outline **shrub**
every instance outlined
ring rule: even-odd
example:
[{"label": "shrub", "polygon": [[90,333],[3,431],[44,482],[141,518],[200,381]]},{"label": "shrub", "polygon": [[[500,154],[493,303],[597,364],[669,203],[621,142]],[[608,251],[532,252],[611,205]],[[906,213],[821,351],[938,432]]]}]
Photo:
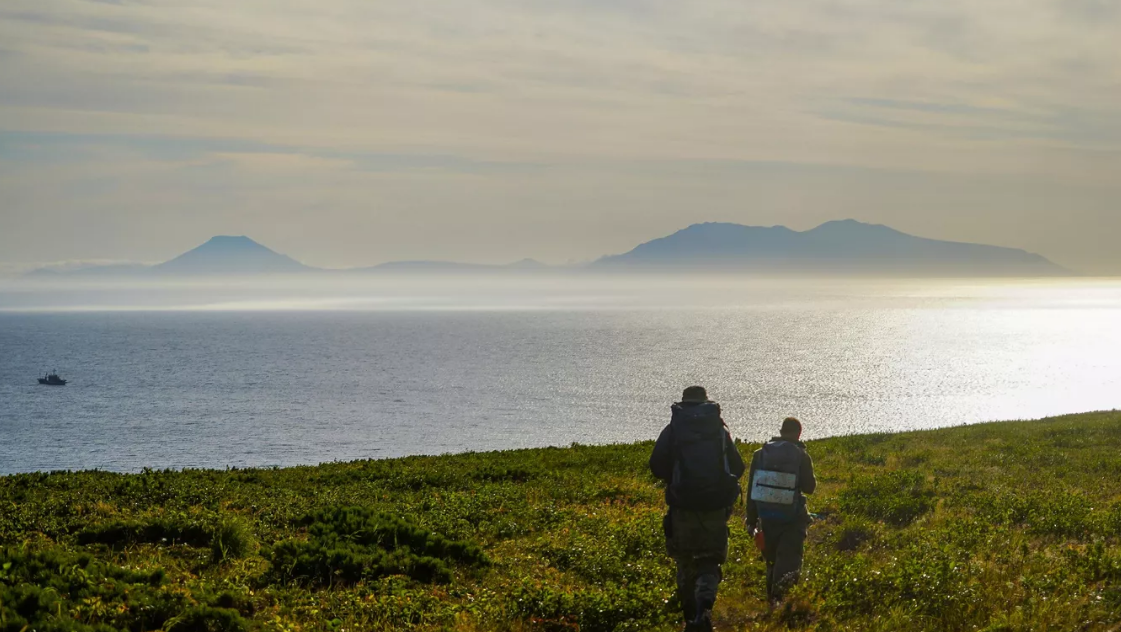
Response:
[{"label": "shrub", "polygon": [[872,476],[863,476],[852,479],[847,487],[840,492],[839,499],[840,508],[848,514],[887,522],[899,526],[905,526],[934,508],[934,496],[921,473],[905,471],[892,471]]},{"label": "shrub", "polygon": [[1069,567],[1076,570],[1087,580],[1091,582],[1106,581],[1111,585],[1121,581],[1121,552],[1109,549],[1101,542],[1096,542],[1082,549],[1074,548],[1067,548],[1062,551],[1064,560]]},{"label": "shrub", "polygon": [[1027,492],[1015,492],[1005,489],[999,489],[994,492],[977,494],[967,500],[972,510],[982,518],[994,524],[1025,526],[1029,532],[1039,535],[1086,539],[1098,532],[1108,536],[1115,527],[1114,508],[1097,509],[1091,499],[1073,490],[1063,489],[1038,490]]},{"label": "shrub", "polygon": [[519,467],[517,466],[507,467],[497,466],[487,466],[481,467],[473,473],[472,478],[478,481],[487,482],[501,482],[506,481],[520,483],[524,483],[540,475],[539,472],[530,469],[526,467]]},{"label": "shrub", "polygon": [[88,527],[79,532],[77,538],[79,545],[103,544],[113,547],[144,543],[157,544],[165,543],[172,544],[176,543],[199,547],[204,547],[210,544],[212,537],[211,529],[199,520],[164,518],[145,522],[133,520],[114,520]]},{"label": "shrub", "polygon": [[1100,524],[1099,528],[1102,533],[1109,537],[1121,537],[1121,502],[1115,502],[1111,507],[1100,516]]},{"label": "shrub", "polygon": [[168,632],[246,632],[250,629],[248,623],[237,610],[206,605],[200,605],[189,608],[164,626]]},{"label": "shrub", "polygon": [[227,559],[238,559],[243,558],[251,554],[255,546],[255,540],[252,532],[244,522],[235,518],[224,518],[215,528],[211,535],[210,543],[212,558],[215,562],[221,562]]},{"label": "shrub", "polygon": [[928,450],[917,450],[913,452],[903,454],[900,458],[900,464],[906,468],[916,468],[929,462],[931,458],[931,452]]},{"label": "shrub", "polygon": [[180,544],[195,547],[210,547],[214,562],[247,557],[255,548],[255,539],[251,530],[245,522],[236,516],[224,516],[218,519],[177,514],[168,516],[151,517],[145,520],[114,520],[86,527],[76,535],[79,545],[102,544],[115,548],[139,544]]},{"label": "shrub", "polygon": [[486,565],[488,561],[485,555],[477,545],[469,542],[452,540],[409,523],[398,517],[383,513],[377,513],[365,507],[335,507],[317,511],[309,515],[303,522],[310,523],[308,530],[313,539],[326,540],[342,538],[360,545],[392,549],[404,547],[417,554],[452,559],[478,565]]},{"label": "shrub", "polygon": [[679,613],[671,607],[669,591],[642,589],[633,586],[623,587],[611,584],[600,587],[568,590],[527,583],[517,587],[511,597],[516,606],[516,614],[547,630],[579,630],[583,632],[614,632],[648,630],[662,623],[676,619]]},{"label": "shrub", "polygon": [[825,611],[849,616],[888,612],[895,608],[904,608],[916,614],[941,620],[947,629],[962,629],[961,619],[983,599],[976,578],[976,570],[970,566],[967,553],[923,542],[916,542],[899,550],[899,555],[882,564],[877,564],[869,556],[862,554],[825,558],[816,572],[815,589]]},{"label": "shrub", "polygon": [[622,584],[640,582],[649,577],[663,559],[665,548],[660,512],[645,512],[636,516],[628,516],[624,519],[612,519],[578,518],[573,521],[570,527],[540,538],[533,551],[557,570],[573,574],[589,582],[600,584],[613,581]]},{"label": "shrub", "polygon": [[475,566],[486,566],[489,561],[478,546],[468,542],[451,540],[389,515],[376,513],[361,507],[338,507],[313,512],[304,521],[308,525],[309,541],[288,540],[277,544],[269,553],[273,573],[282,581],[291,581],[322,585],[337,583],[354,583],[388,575],[403,574],[419,581],[431,583],[448,583],[452,578],[449,562],[456,561]]},{"label": "shrub", "polygon": [[327,542],[319,541],[304,542],[290,540],[279,543],[271,550],[270,559],[275,576],[281,581],[318,585],[351,584],[384,576],[401,574],[426,583],[447,583],[451,581],[451,570],[443,560],[425,556],[416,556],[405,550],[389,551],[336,540]]},{"label": "shrub", "polygon": [[[162,569],[151,571],[132,571],[98,561],[86,554],[74,555],[52,550],[39,553],[13,549],[0,552],[0,631],[47,630],[54,632],[110,632],[116,630],[150,630],[164,628],[166,622],[178,617],[191,606],[186,596],[178,592],[161,590],[165,575]],[[218,629],[240,630],[226,626]]]},{"label": "shrub", "polygon": [[857,523],[847,525],[837,534],[835,546],[836,550],[842,552],[853,551],[857,549],[864,543],[872,539],[875,535],[873,530],[869,525]]}]

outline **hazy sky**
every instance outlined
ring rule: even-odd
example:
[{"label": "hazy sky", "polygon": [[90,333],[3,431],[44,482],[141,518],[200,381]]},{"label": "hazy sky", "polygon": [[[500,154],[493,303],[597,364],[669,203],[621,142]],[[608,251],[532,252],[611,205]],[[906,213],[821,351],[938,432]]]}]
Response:
[{"label": "hazy sky", "polygon": [[852,217],[926,236],[1028,248],[1084,272],[1121,273],[1121,0],[401,0],[1,0],[0,5],[0,263],[109,259],[164,260],[217,234],[245,234],[312,265],[348,266],[398,259],[448,259],[497,263],[531,256],[552,262],[591,259],[704,220],[808,228],[830,219]]}]

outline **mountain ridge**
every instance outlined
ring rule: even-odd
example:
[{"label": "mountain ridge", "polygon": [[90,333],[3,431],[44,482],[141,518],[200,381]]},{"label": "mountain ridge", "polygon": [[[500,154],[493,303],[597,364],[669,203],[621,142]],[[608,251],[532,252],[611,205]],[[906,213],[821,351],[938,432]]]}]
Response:
[{"label": "mountain ridge", "polygon": [[476,264],[434,260],[392,261],[372,266],[333,270],[309,266],[265,246],[244,235],[219,235],[165,262],[149,266],[120,264],[63,271],[43,268],[27,273],[32,277],[166,275],[170,276],[265,275],[320,273],[381,274],[443,274],[472,273],[529,274],[556,270],[693,272],[725,271],[759,273],[801,272],[822,274],[919,275],[943,274],[955,276],[1063,276],[1073,274],[1044,257],[1021,249],[929,239],[908,234],[888,226],[849,219],[831,221],[801,232],[780,225],[765,227],[723,222],[694,223],[671,234],[639,244],[625,253],[608,255],[581,266],[554,267],[529,258],[507,264]]},{"label": "mountain ridge", "polygon": [[807,231],[795,231],[784,226],[759,227],[730,223],[710,222],[693,224],[670,235],[645,242],[623,254],[604,256],[591,264],[598,269],[655,270],[724,270],[758,272],[868,273],[929,275],[940,274],[975,276],[1063,276],[1071,273],[1042,256],[1020,249],[961,242],[943,241],[914,236],[882,224],[869,224],[850,219],[827,222]]},{"label": "mountain ridge", "polygon": [[182,275],[247,274],[285,274],[307,272],[313,269],[287,256],[274,251],[245,236],[220,235],[211,238],[207,242],[172,259],[150,267],[155,272]]}]

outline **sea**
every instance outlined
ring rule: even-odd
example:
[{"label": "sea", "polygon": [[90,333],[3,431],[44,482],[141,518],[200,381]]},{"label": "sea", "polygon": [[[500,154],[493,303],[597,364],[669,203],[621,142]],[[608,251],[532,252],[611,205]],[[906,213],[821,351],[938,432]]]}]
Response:
[{"label": "sea", "polygon": [[[77,293],[0,289],[0,474],[55,470],[265,467],[418,455],[652,440],[668,421],[671,406],[686,385],[705,385],[735,437],[755,441],[773,435],[786,415],[802,418],[808,439],[855,433],[893,432],[1121,408],[1121,281],[1088,279],[1049,281],[669,281],[649,279],[592,286],[583,281],[472,284],[469,280],[295,292],[234,286],[215,292],[137,288],[102,299],[96,290]],[[70,383],[64,387],[39,386],[35,378],[55,368]]]}]

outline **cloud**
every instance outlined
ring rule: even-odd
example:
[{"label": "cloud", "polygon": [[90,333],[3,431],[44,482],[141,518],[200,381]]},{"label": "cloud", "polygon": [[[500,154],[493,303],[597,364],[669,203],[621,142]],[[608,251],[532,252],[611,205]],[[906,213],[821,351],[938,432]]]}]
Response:
[{"label": "cloud", "polygon": [[[354,0],[197,0],[188,4],[169,0],[5,0],[0,12],[0,183],[7,193],[0,220],[35,234],[0,238],[6,256],[28,256],[35,247],[75,248],[97,236],[85,255],[104,256],[122,248],[152,259],[183,244],[157,232],[170,225],[185,242],[232,223],[247,233],[267,218],[280,241],[299,235],[329,245],[328,229],[283,232],[280,223],[311,217],[370,232],[385,254],[355,245],[331,249],[337,265],[389,259],[401,248],[427,249],[420,237],[380,244],[377,234],[435,226],[422,236],[438,251],[481,261],[550,254],[558,260],[589,257],[709,213],[740,221],[809,222],[856,200],[901,228],[939,229],[927,217],[950,193],[932,193],[948,183],[985,178],[990,193],[972,199],[999,224],[1022,216],[1022,183],[1067,196],[1055,212],[1086,218],[1082,234],[1099,234],[1100,209],[1121,170],[1121,23],[1117,0],[1019,0],[916,2],[885,0],[696,0],[439,0],[419,3]],[[920,174],[913,186],[927,197],[920,205],[876,189],[902,172]],[[1057,232],[1045,221],[1022,245],[1076,253],[1076,237],[1043,239]],[[737,172],[764,173],[781,164],[786,190],[744,188]],[[833,199],[806,189],[856,173],[876,173],[841,191]],[[992,236],[946,219],[968,241]],[[614,242],[598,236],[607,229],[621,233]],[[501,238],[512,225],[521,242]],[[1093,261],[1117,260],[1103,248]]]},{"label": "cloud", "polygon": [[399,154],[268,143],[237,138],[180,137],[145,134],[74,134],[51,132],[0,132],[0,160],[23,163],[46,162],[60,163],[88,160],[91,154],[101,154],[107,150],[133,153],[151,161],[176,162],[222,159],[246,165],[263,165],[282,163],[293,165],[344,168],[371,171],[441,171],[462,173],[519,172],[542,168],[541,164],[477,160],[459,156],[438,154]]},{"label": "cloud", "polygon": [[1110,22],[1121,18],[1121,0],[1070,0],[1058,4],[1059,10],[1069,18],[1075,20],[1082,25],[1096,27],[1108,26]]},{"label": "cloud", "polygon": [[37,270],[47,270],[59,272],[69,272],[94,267],[116,265],[142,265],[137,262],[120,260],[104,259],[96,259],[92,260],[75,260],[40,262],[24,262],[18,263],[0,262],[0,278],[16,278]]}]

